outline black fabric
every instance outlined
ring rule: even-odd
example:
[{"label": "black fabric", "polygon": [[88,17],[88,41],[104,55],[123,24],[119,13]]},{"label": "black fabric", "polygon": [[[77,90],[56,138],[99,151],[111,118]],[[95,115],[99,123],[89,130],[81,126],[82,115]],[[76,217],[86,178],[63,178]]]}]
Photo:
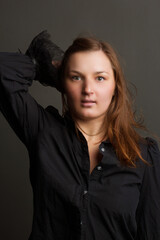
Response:
[{"label": "black fabric", "polygon": [[30,57],[35,65],[36,72],[35,77],[42,85],[55,87],[57,90],[62,91],[62,88],[60,78],[60,70],[58,65],[59,65],[61,61],[64,54],[64,53],[61,48],[54,43],[53,43],[50,38],[51,38],[49,33],[45,30],[38,34],[31,42],[25,54]]},{"label": "black fabric", "polygon": [[54,107],[50,106],[45,109],[36,102],[28,92],[28,87],[31,86],[35,73],[34,65],[29,57],[22,54],[14,53],[0,53],[0,107],[1,111],[17,135],[26,146],[28,150],[30,158],[30,179],[33,190],[34,208],[33,225],[29,240],[121,240],[156,240],[160,239],[160,153],[156,141],[147,137],[147,144],[141,144],[142,155],[151,165],[150,167],[139,160],[136,168],[125,167],[121,166],[113,148],[108,139],[99,145],[99,150],[103,156],[102,160],[94,169],[90,175],[90,164],[87,143],[82,133],[79,131],[80,139],[77,137],[72,119],[69,116],[61,117],[58,112]]}]

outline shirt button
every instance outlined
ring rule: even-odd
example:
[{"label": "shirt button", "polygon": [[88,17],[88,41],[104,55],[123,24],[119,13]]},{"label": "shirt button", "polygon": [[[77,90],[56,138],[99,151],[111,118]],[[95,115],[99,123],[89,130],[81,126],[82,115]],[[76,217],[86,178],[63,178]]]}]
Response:
[{"label": "shirt button", "polygon": [[84,195],[87,194],[88,191],[86,190],[85,189],[83,193]]},{"label": "shirt button", "polygon": [[101,149],[102,152],[105,152],[105,148],[103,146]]},{"label": "shirt button", "polygon": [[97,170],[100,170],[98,171],[102,170],[102,167],[101,166],[97,166]]}]

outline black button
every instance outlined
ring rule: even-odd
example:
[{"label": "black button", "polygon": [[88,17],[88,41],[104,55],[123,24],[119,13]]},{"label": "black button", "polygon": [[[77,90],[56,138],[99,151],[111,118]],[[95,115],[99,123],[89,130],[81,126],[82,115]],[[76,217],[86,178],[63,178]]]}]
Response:
[{"label": "black button", "polygon": [[85,189],[83,193],[84,195],[87,194],[88,191],[86,190]]},{"label": "black button", "polygon": [[102,166],[97,166],[97,170],[101,171],[102,170]]}]

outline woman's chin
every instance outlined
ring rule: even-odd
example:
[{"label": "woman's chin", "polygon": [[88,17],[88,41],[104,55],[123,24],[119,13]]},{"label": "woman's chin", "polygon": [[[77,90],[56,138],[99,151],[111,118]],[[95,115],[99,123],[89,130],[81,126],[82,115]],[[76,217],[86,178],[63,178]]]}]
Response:
[{"label": "woman's chin", "polygon": [[93,120],[98,118],[99,116],[100,115],[90,112],[80,112],[76,114],[75,117],[77,119],[85,120],[85,121],[89,120]]}]

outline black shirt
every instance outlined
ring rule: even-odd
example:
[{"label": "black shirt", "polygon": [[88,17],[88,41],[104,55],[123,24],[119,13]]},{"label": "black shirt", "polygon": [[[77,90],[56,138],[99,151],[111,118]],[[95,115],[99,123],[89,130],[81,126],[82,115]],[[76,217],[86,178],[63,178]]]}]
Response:
[{"label": "black shirt", "polygon": [[152,166],[145,164],[139,159],[136,169],[122,166],[117,158],[113,147],[109,140],[102,142],[99,146],[99,150],[103,156],[102,160],[93,170],[90,175],[90,163],[87,142],[83,134],[79,131],[80,138],[78,138],[74,127],[74,123],[69,116],[61,117],[58,112],[54,107],[50,106],[45,109],[36,102],[28,92],[28,87],[31,85],[35,75],[35,70],[34,65],[28,57],[18,53],[0,53],[0,107],[1,111],[22,142],[26,145],[30,158],[30,179],[33,190],[34,212],[32,229],[29,240],[134,240],[160,240],[160,153],[156,141],[147,137],[147,144],[140,144],[142,155]]}]

